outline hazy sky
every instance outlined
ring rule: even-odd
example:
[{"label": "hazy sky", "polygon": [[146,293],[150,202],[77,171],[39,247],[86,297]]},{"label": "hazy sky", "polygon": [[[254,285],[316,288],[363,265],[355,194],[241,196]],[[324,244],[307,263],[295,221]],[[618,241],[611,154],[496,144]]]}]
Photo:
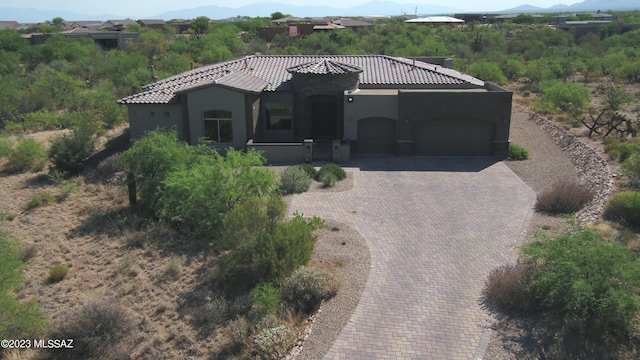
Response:
[{"label": "hazy sky", "polygon": [[[31,8],[42,10],[66,10],[90,15],[109,14],[120,14],[134,17],[141,16],[149,16],[173,10],[187,9],[211,5],[215,5],[236,8],[248,4],[258,2],[254,0],[192,0],[185,1],[167,0],[67,0],[63,1],[57,0],[0,0],[0,7],[9,7],[26,9]],[[424,9],[417,8],[419,13],[427,13],[429,5],[442,5],[468,11],[491,11],[507,9],[521,5],[528,4],[544,8],[560,3],[571,5],[583,0],[497,0],[489,1],[467,0],[454,0],[450,1],[432,0],[389,0],[399,3],[413,3],[424,4]],[[354,0],[350,1],[338,0],[269,0],[268,2],[286,3],[300,5],[326,5],[337,8],[344,8],[364,3],[370,0]]]}]

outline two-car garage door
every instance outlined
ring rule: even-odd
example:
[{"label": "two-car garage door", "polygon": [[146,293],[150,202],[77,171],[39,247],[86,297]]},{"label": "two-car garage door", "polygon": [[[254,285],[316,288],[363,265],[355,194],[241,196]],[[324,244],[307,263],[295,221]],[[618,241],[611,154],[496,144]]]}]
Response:
[{"label": "two-car garage door", "polygon": [[[478,121],[468,120],[450,119],[437,121],[428,121],[416,123],[412,126],[413,155],[440,156],[492,156],[495,136],[494,124]],[[380,117],[362,119],[358,121],[358,139],[357,152],[363,154],[396,154],[397,132],[397,122],[392,119]]]},{"label": "two-car garage door", "polygon": [[492,156],[495,136],[494,125],[486,122],[467,120],[445,120],[416,123],[413,127],[413,155],[446,156]]}]

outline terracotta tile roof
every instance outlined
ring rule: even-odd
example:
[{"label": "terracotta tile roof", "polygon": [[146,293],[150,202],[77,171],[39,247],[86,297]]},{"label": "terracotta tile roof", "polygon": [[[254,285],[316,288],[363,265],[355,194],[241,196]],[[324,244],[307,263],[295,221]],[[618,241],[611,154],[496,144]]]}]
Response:
[{"label": "terracotta tile roof", "polygon": [[361,67],[343,63],[327,59],[321,59],[323,60],[297,65],[286,69],[289,73],[296,74],[330,74],[334,75],[339,74],[361,73],[363,70]]},{"label": "terracotta tile roof", "polygon": [[360,88],[388,87],[407,88],[418,88],[425,85],[431,88],[464,88],[483,87],[484,83],[478,79],[451,69],[410,59],[393,57],[382,55],[311,55],[293,56],[253,55],[205,66],[144,86],[142,92],[118,100],[122,104],[139,104],[174,103],[178,101],[179,93],[216,84],[242,91],[252,92],[269,91],[292,91],[290,79],[292,75],[287,69],[308,66],[325,62],[320,67],[334,74],[341,69],[349,68],[353,72],[360,67]]}]

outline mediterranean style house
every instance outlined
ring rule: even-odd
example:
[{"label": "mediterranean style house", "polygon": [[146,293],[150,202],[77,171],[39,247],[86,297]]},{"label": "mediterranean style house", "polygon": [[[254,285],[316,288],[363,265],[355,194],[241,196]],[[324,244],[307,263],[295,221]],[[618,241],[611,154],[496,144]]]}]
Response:
[{"label": "mediterranean style house", "polygon": [[204,66],[145,86],[142,92],[120,99],[119,103],[127,106],[132,140],[142,136],[147,131],[162,128],[175,130],[181,139],[191,144],[207,143],[219,148],[254,149],[261,151],[270,163],[291,163],[317,160],[348,161],[353,154],[384,154],[440,156],[486,156],[500,159],[506,158],[508,151],[512,95],[511,91],[450,69],[451,60],[439,58],[417,58],[413,59],[376,55],[277,56],[255,55]]}]

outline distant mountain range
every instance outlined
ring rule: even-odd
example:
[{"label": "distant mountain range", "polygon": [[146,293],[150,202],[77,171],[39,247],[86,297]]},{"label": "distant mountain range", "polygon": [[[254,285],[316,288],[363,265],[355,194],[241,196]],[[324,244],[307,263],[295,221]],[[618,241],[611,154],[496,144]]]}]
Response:
[{"label": "distant mountain range", "polygon": [[[302,17],[341,16],[384,16],[410,14],[426,14],[430,15],[462,13],[468,11],[451,7],[413,3],[399,3],[391,1],[374,0],[361,5],[345,8],[334,8],[326,6],[305,6],[263,2],[255,3],[236,8],[216,6],[215,5],[167,12],[159,14],[150,13],[142,19],[190,19],[200,16],[206,16],[212,19],[222,19],[239,16],[267,16],[276,11]],[[100,20],[132,18],[129,14],[110,14],[90,15],[66,11],[26,9],[0,7],[0,20],[14,20],[22,23],[43,22],[57,17],[61,17],[66,20]],[[529,5],[523,5],[515,8],[491,12],[496,13],[560,12],[571,12],[621,10],[640,10],[640,2],[636,0],[587,0],[570,6],[560,4],[547,8],[542,8]]]}]

